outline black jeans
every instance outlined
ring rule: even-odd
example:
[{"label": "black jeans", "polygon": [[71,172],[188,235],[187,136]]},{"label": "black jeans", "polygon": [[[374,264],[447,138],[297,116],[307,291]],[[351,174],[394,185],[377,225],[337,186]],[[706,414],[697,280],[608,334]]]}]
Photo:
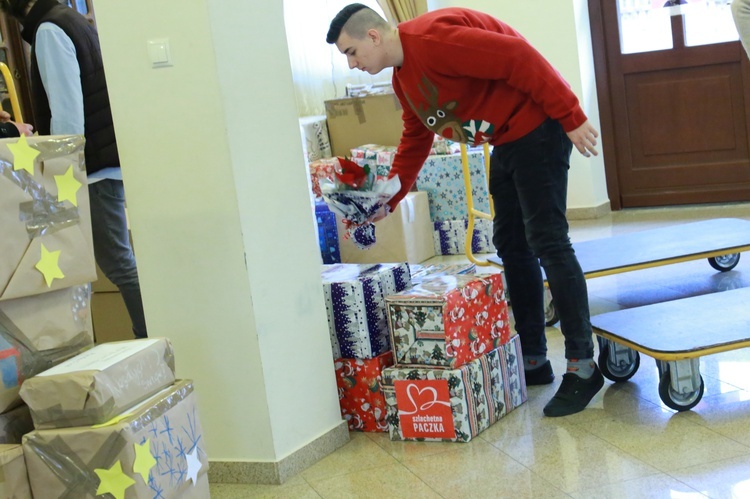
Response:
[{"label": "black jeans", "polygon": [[494,147],[491,155],[490,192],[493,197],[495,213],[493,232],[493,242],[503,263],[512,308],[523,351],[527,355],[545,355],[547,350],[545,332],[543,279],[540,264],[544,269],[560,320],[562,332],[565,338],[565,354],[567,359],[593,358],[593,344],[586,283],[580,266],[569,239],[566,211],[568,173],[572,144],[559,123],[549,119],[531,133],[513,142]]},{"label": "black jeans", "polygon": [[89,191],[95,259],[104,274],[120,291],[132,322],[135,338],[147,338],[147,331],[135,258],[130,244],[125,209],[125,198],[122,180],[104,179],[88,185]]}]

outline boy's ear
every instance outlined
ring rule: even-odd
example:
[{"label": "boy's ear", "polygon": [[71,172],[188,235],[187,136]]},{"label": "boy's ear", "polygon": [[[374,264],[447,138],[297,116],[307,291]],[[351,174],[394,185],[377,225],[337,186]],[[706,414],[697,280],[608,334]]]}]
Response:
[{"label": "boy's ear", "polygon": [[372,28],[368,30],[367,35],[370,40],[372,40],[375,45],[378,45],[382,39],[380,32],[376,29]]}]

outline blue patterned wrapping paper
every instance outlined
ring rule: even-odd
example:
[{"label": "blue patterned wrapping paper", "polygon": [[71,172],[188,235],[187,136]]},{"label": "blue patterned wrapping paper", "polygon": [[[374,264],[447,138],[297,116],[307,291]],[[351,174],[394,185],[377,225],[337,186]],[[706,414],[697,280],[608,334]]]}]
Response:
[{"label": "blue patterned wrapping paper", "polygon": [[[430,217],[433,222],[468,218],[468,209],[460,153],[449,155],[434,155],[428,157],[417,178],[416,185],[418,190],[428,192],[430,208]],[[489,202],[488,183],[484,163],[484,155],[482,151],[468,152],[468,157],[474,205],[477,210],[489,213],[490,209]]]},{"label": "blue patterned wrapping paper", "polygon": [[318,233],[318,240],[323,264],[332,264],[341,263],[341,259],[338,238],[338,233],[335,214],[329,210],[326,204],[322,201],[316,204],[316,209],[315,214]]},{"label": "blue patterned wrapping paper", "polygon": [[370,359],[390,349],[390,339],[385,312],[385,296],[404,290],[411,285],[410,272],[407,263],[370,265],[342,264],[327,266],[322,273],[324,292],[334,359],[347,358]]},{"label": "blue patterned wrapping paper", "polygon": [[[468,219],[460,219],[458,220],[437,221],[433,222],[434,226],[433,236],[436,254],[441,255],[457,255],[465,253],[465,243],[466,233],[468,226]],[[472,253],[476,254],[487,253],[494,253],[495,251],[492,241],[492,221],[483,219],[476,219],[472,241]]]}]

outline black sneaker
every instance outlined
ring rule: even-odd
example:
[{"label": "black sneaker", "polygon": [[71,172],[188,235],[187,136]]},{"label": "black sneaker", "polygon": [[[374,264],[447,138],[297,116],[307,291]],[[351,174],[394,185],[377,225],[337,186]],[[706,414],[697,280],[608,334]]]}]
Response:
[{"label": "black sneaker", "polygon": [[527,386],[551,384],[554,380],[555,377],[549,359],[546,362],[537,368],[532,370],[525,370],[525,378]]},{"label": "black sneaker", "polygon": [[562,382],[557,392],[544,408],[544,415],[550,417],[558,417],[570,415],[581,411],[586,407],[591,400],[604,385],[604,378],[597,366],[595,364],[594,372],[590,378],[584,379],[573,373],[567,373],[563,375]]}]

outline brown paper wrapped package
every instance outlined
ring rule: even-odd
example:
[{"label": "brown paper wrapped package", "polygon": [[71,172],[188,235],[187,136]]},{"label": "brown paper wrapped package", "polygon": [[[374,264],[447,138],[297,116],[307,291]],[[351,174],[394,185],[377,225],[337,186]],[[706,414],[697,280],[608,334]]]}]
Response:
[{"label": "brown paper wrapped package", "polygon": [[22,447],[19,445],[0,444],[0,499],[31,499],[32,497],[24,459]]},{"label": "brown paper wrapped package", "polygon": [[45,498],[93,498],[107,493],[127,499],[163,497],[163,498],[204,499],[209,497],[207,472],[209,467],[192,381],[181,380],[138,406],[130,409],[105,425],[39,430],[27,434],[22,440],[33,496]]},{"label": "brown paper wrapped package", "polygon": [[[96,279],[87,184],[83,155],[84,139],[80,136],[39,136],[22,138],[29,144],[27,150],[40,151],[27,170],[9,146],[24,147],[20,138],[0,139],[0,255],[0,300],[34,295],[91,282]],[[57,263],[63,277],[55,278],[48,284],[43,273],[35,267],[42,256],[42,244],[48,252],[59,252]],[[58,192],[58,185],[70,185],[73,181],[81,184],[74,192]]]},{"label": "brown paper wrapped package", "polygon": [[170,341],[164,337],[110,343],[99,345],[53,368],[25,381],[20,390],[21,397],[29,406],[36,429],[41,429],[102,424],[174,382],[174,354]]}]

